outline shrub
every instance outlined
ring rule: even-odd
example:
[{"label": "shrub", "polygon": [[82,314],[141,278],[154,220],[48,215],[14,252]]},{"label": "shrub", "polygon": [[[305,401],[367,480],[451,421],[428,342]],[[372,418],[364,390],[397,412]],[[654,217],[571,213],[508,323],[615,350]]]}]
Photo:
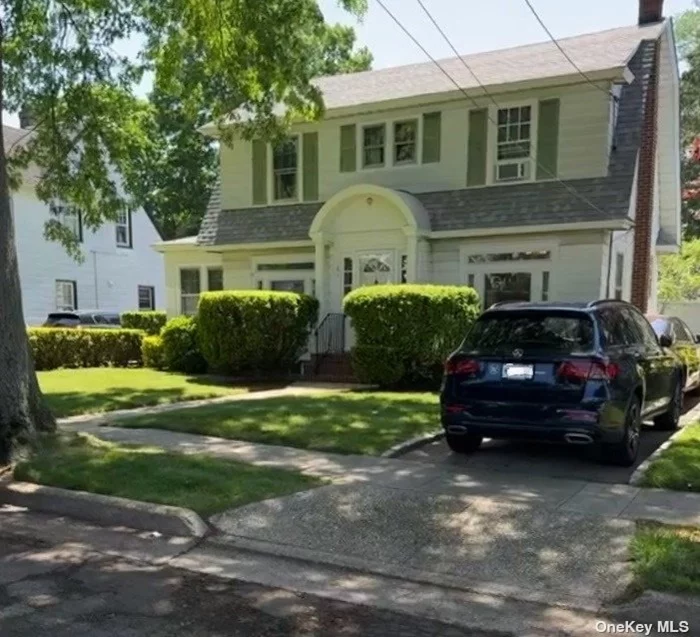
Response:
[{"label": "shrub", "polygon": [[28,335],[36,370],[48,370],[64,367],[68,368],[113,366],[125,367],[131,364],[141,364],[141,346],[144,335],[143,331],[130,329],[85,329],[63,328],[28,328]]},{"label": "shrub", "polygon": [[384,385],[411,384],[428,380],[434,382],[441,377],[443,361],[460,343],[480,311],[478,295],[472,288],[450,286],[401,284],[368,286],[353,291],[345,298],[344,309],[351,319],[356,336],[356,346],[352,353],[354,370],[360,381]]},{"label": "shrub", "polygon": [[199,349],[197,332],[198,328],[195,317],[180,316],[169,320],[163,328],[160,336],[162,343],[163,364],[168,370],[189,373],[200,373],[206,371],[206,363]]},{"label": "shrub", "polygon": [[200,342],[203,354],[211,369],[221,373],[262,372],[285,372],[289,370],[307,346],[310,332],[318,317],[318,301],[312,297],[289,292],[251,291],[226,291],[201,294],[198,312]]},{"label": "shrub", "polygon": [[123,312],[121,315],[121,324],[123,328],[140,329],[150,335],[158,335],[168,319],[165,311],[133,311],[131,312]]},{"label": "shrub", "polygon": [[160,336],[147,336],[143,339],[142,346],[142,360],[145,367],[156,369],[164,369],[165,365],[163,341]]}]

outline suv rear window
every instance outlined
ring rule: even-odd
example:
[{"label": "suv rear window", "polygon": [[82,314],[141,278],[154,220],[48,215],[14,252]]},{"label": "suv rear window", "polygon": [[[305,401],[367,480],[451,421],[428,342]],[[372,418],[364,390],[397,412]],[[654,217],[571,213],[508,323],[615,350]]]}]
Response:
[{"label": "suv rear window", "polygon": [[522,349],[526,355],[535,353],[578,354],[589,353],[594,347],[594,327],[590,317],[581,313],[526,311],[524,312],[491,312],[482,316],[475,324],[463,342],[461,351],[473,354],[490,355],[510,354],[514,349]]}]

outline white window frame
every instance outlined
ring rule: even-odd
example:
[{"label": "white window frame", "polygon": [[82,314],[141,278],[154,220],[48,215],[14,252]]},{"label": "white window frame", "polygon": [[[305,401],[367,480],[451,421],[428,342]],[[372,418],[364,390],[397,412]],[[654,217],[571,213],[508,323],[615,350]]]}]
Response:
[{"label": "white window frame", "polygon": [[[137,285],[137,303],[139,311],[153,311],[156,309],[155,304],[155,286],[151,285]],[[149,307],[141,307],[141,290],[148,290],[150,299],[149,300]]]},{"label": "white window frame", "polygon": [[[421,137],[421,126],[420,122],[423,117],[411,117],[392,121],[391,126],[391,136],[392,166],[398,167],[407,166],[416,166],[419,162],[419,141]],[[415,154],[412,160],[397,161],[396,158],[397,145],[400,143],[405,144],[405,142],[397,142],[396,137],[396,127],[402,124],[415,124],[416,135],[414,140]]]},{"label": "white window frame", "polygon": [[[77,283],[75,280],[57,279],[55,281],[55,296],[54,303],[57,311],[73,311],[77,310]],[[70,289],[71,304],[68,306],[64,304],[59,304],[58,300],[59,292],[59,285],[64,291],[66,288]],[[63,290],[61,294],[63,297]]]},{"label": "white window frame", "polygon": [[[423,140],[423,119],[425,114],[435,112],[435,109],[422,111],[414,115],[377,121],[370,121],[356,125],[356,165],[360,171],[377,171],[393,169],[410,169],[422,164]],[[396,162],[394,157],[395,145],[395,124],[416,121],[417,126],[416,149],[416,160],[411,162]],[[364,166],[364,129],[382,125],[385,127],[385,160],[383,165]]]},{"label": "white window frame", "polygon": [[[133,248],[132,221],[130,212],[127,208],[118,213],[118,217],[115,221],[115,234],[116,246],[120,248]],[[121,242],[119,238],[119,228],[124,228],[126,236],[125,242]],[[120,220],[123,213],[125,221]]]},{"label": "white window frame", "polygon": [[[556,276],[558,257],[558,244],[549,242],[536,242],[522,241],[513,243],[484,242],[477,245],[463,245],[460,249],[460,278],[462,285],[469,285],[470,274],[474,277],[474,287],[483,303],[485,296],[485,275],[505,273],[526,272],[531,274],[531,301],[542,301],[543,285],[543,272],[549,272],[547,295],[548,300],[552,300]],[[525,252],[546,251],[550,254],[550,259],[542,259],[484,262],[486,263],[469,263],[469,257],[485,254]]]},{"label": "white window frame", "polygon": [[[487,145],[487,183],[500,186],[527,183],[535,180],[537,171],[537,155],[538,123],[539,113],[537,100],[523,100],[499,104],[498,107],[492,104],[489,108],[488,137],[490,141]],[[498,181],[496,168],[499,161],[497,157],[498,141],[498,112],[505,109],[530,107],[531,111],[530,134],[531,147],[529,160],[513,160],[517,161],[529,161],[529,176],[523,179],[503,180]],[[506,159],[499,163],[509,163]]]},{"label": "white window frame", "polygon": [[[178,279],[177,283],[178,287],[178,303],[181,315],[193,316],[195,314],[185,314],[183,301],[184,297],[200,299],[199,298],[204,290],[202,285],[203,281],[203,267],[198,265],[191,265],[189,266],[180,266],[178,269]],[[199,278],[199,293],[195,294],[191,293],[184,293],[182,287],[182,272],[186,270],[197,271]]]},{"label": "white window frame", "polygon": [[73,232],[78,242],[83,242],[82,221],[81,211],[75,207],[62,204],[51,204],[50,209],[51,215],[65,227]]},{"label": "white window frame", "polygon": [[267,162],[268,166],[268,200],[274,204],[283,204],[292,202],[303,201],[303,147],[301,135],[296,133],[292,133],[285,138],[288,140],[294,139],[296,144],[297,151],[296,184],[296,196],[291,198],[276,198],[275,193],[275,180],[274,155],[276,144],[268,143],[268,158]]},{"label": "white window frame", "polygon": [[[359,131],[359,140],[358,144],[359,156],[359,165],[362,170],[380,170],[385,169],[392,164],[388,160],[387,154],[389,149],[393,147],[390,133],[393,137],[393,125],[385,120],[383,121],[365,123],[358,127]],[[383,145],[384,153],[384,160],[382,164],[377,164],[365,165],[365,149],[364,142],[365,136],[364,134],[366,129],[379,127],[384,126],[384,141]],[[375,149],[380,147],[371,147]]]}]

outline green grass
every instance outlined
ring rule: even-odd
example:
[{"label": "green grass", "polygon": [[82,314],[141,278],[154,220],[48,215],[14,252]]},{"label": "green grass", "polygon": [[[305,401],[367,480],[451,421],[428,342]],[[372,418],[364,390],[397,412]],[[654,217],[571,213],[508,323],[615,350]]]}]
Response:
[{"label": "green grass", "polygon": [[33,458],[15,467],[15,479],[59,487],[189,508],[205,516],[230,508],[319,486],[322,481],[290,471],[260,467],[199,455],[187,455],[168,452],[155,448],[120,445],[103,441],[85,434],[45,438]]},{"label": "green grass", "polygon": [[90,413],[95,413],[175,402],[209,398],[246,392],[248,388],[234,386],[221,380],[205,376],[195,376],[145,369],[103,368],[63,369],[38,373],[39,383],[55,416],[62,417]]},{"label": "green grass", "polygon": [[700,492],[700,423],[695,423],[684,428],[681,434],[673,442],[668,449],[664,450],[659,458],[652,463],[643,478],[643,486],[669,489],[683,491],[691,491]]},{"label": "green grass", "polygon": [[638,523],[637,531],[631,545],[631,551],[636,579],[635,586],[642,589],[700,594],[700,528],[670,526],[649,522]]},{"label": "green grass", "polygon": [[420,434],[438,429],[440,425],[438,398],[434,393],[415,393],[349,392],[309,396],[294,396],[199,407],[165,414],[144,415],[118,423],[119,426],[134,428],[157,428],[255,442],[332,452],[377,455],[395,444]]}]

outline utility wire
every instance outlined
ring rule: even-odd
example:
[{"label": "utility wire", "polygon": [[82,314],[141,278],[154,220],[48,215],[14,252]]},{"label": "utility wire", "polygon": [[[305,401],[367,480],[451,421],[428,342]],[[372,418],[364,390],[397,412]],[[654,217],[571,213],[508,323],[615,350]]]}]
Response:
[{"label": "utility wire", "polygon": [[[384,3],[383,0],[376,0],[377,4],[381,7],[394,22],[422,51],[472,104],[477,108],[482,108],[476,101],[427,50],[417,39],[399,20]],[[538,161],[535,160],[537,167],[541,169],[565,188],[571,194],[590,207],[604,216],[608,216],[605,212],[571,186],[560,179]],[[498,105],[493,96],[489,95],[487,89],[477,80],[478,84],[497,106]],[[458,57],[476,80],[476,77],[471,69],[461,56]],[[497,127],[497,122],[492,118],[487,109],[486,111],[487,117],[491,123]],[[424,10],[431,18],[435,25],[435,21],[429,12],[422,3],[420,3]],[[452,45],[446,35],[441,31],[445,39]]]},{"label": "utility wire", "polygon": [[573,60],[561,45],[546,25],[532,4],[530,0],[523,0],[527,5],[534,16],[554,44],[562,54],[584,79],[593,87],[611,97],[616,101],[618,100],[617,96],[593,82],[590,78]]}]

